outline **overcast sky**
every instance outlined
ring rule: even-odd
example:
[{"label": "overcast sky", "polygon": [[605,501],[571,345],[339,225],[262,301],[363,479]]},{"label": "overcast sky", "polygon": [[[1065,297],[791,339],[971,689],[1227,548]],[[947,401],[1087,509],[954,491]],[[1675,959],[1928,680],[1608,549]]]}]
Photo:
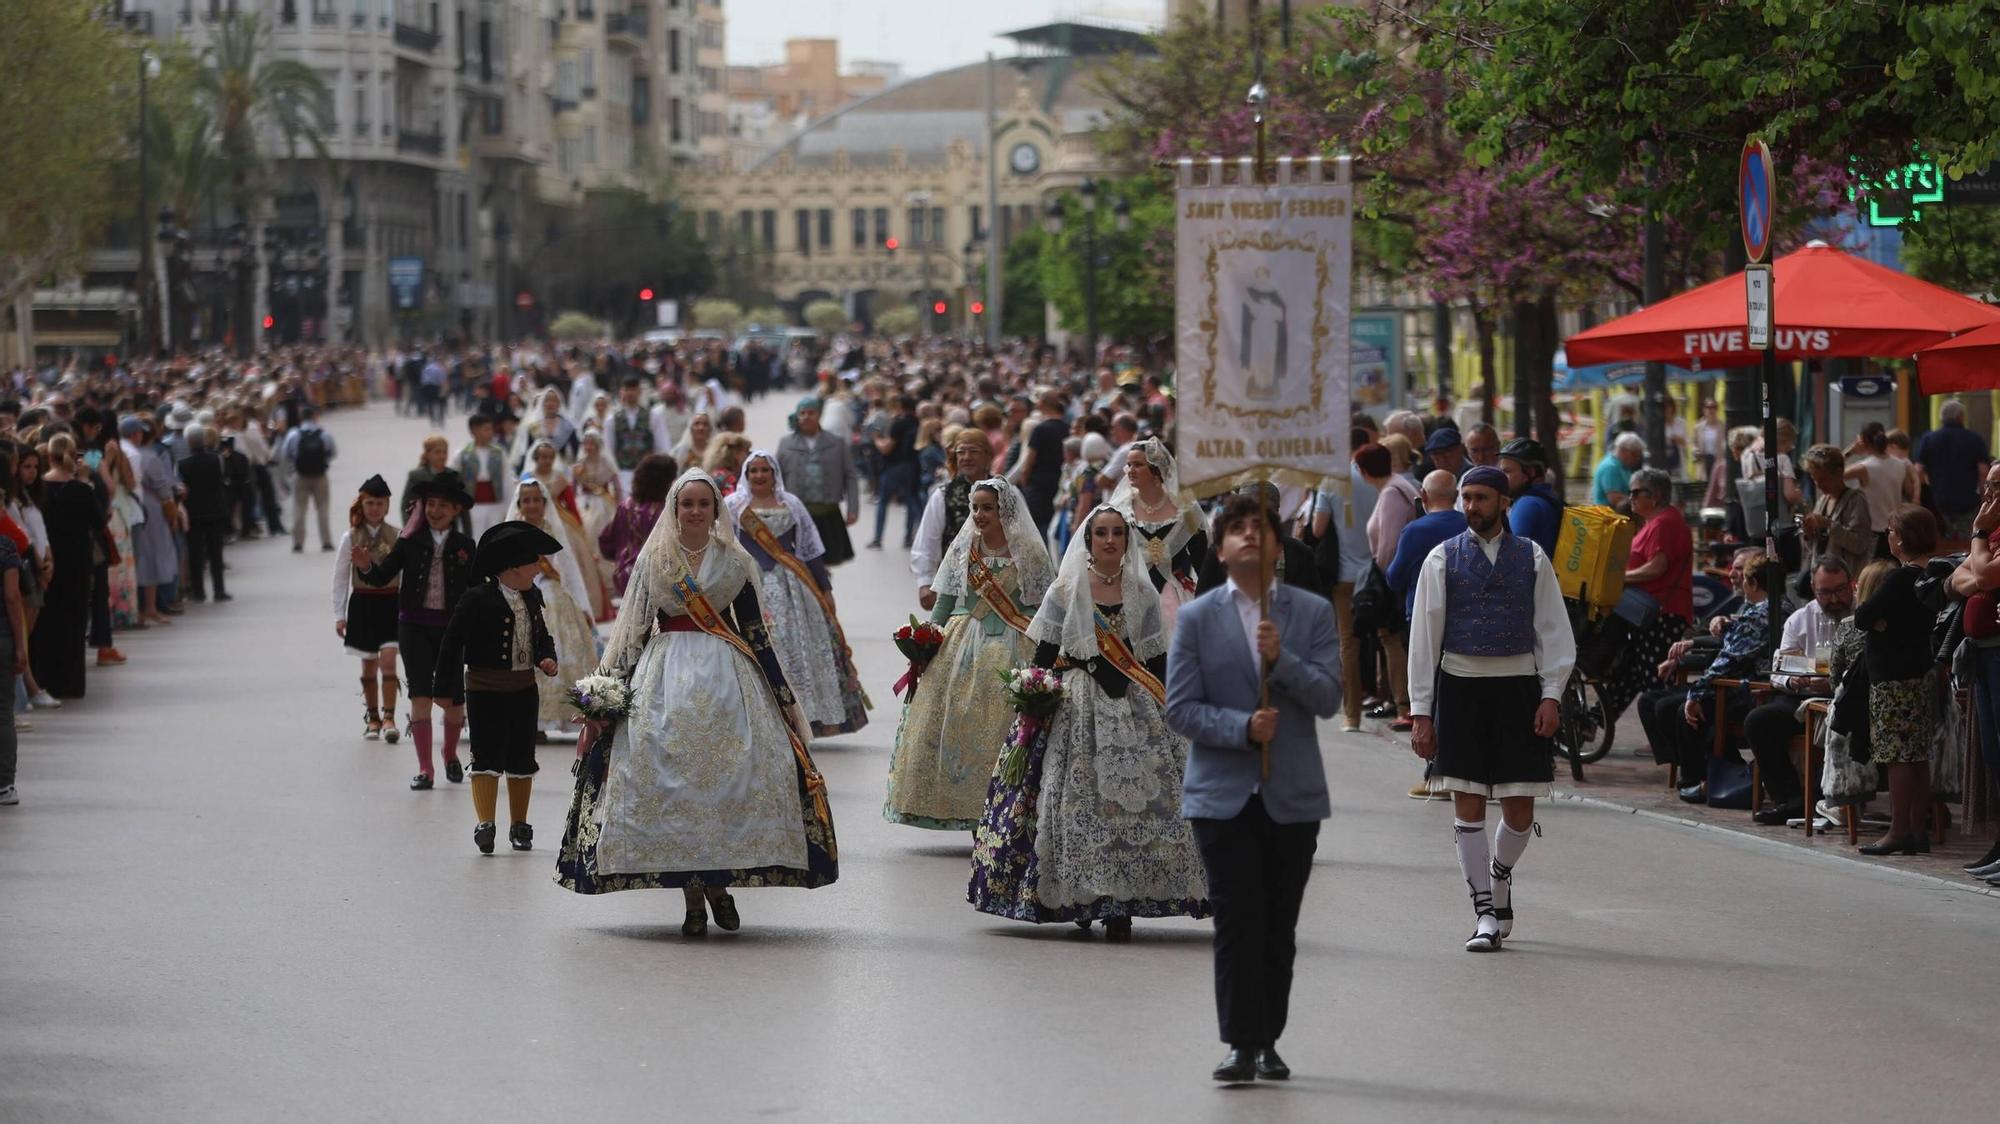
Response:
[{"label": "overcast sky", "polygon": [[1065,18],[1146,28],[1161,22],[1166,0],[1004,0],[1000,3],[964,3],[959,0],[726,0],[728,61],[739,66],[781,61],[785,39],[831,37],[840,40],[842,60],[878,60],[899,63],[907,78],[983,59],[989,50],[1004,58],[1015,52],[1012,44],[997,35]]}]

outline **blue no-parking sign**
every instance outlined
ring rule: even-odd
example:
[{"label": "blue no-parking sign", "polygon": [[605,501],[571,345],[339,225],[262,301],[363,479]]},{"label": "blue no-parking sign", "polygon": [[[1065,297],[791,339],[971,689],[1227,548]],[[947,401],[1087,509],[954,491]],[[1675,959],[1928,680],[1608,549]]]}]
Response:
[{"label": "blue no-parking sign", "polygon": [[1750,140],[1743,147],[1739,170],[1739,191],[1742,236],[1749,264],[1763,262],[1768,253],[1773,226],[1774,178],[1771,153],[1762,140]]}]

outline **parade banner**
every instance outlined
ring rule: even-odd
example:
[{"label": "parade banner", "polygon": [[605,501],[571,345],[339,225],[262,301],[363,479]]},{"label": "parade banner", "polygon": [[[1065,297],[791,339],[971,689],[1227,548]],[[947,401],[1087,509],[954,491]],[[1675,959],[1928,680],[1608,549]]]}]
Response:
[{"label": "parade banner", "polygon": [[1177,165],[1177,458],[1182,486],[1198,495],[1211,495],[1259,478],[1309,487],[1329,477],[1346,479],[1350,460],[1350,290],[1353,191],[1348,157],[1324,161],[1279,159],[1269,183],[1257,183],[1252,160],[1180,160]]}]

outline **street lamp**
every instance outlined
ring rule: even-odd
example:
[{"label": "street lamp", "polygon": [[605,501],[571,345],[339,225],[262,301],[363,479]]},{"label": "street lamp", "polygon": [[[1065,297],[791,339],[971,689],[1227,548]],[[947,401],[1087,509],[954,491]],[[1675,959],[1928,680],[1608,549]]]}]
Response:
[{"label": "street lamp", "polygon": [[160,59],[147,49],[138,51],[138,99],[139,185],[135,231],[139,254],[134,286],[138,299],[139,321],[134,343],[138,351],[150,351],[144,345],[151,328],[151,319],[147,314],[150,303],[146,297],[154,285],[153,238],[146,227],[152,211],[150,192],[149,153],[149,79],[159,75]]},{"label": "street lamp", "polygon": [[934,333],[934,315],[932,294],[929,287],[930,279],[931,246],[934,240],[934,232],[928,229],[930,192],[918,190],[906,195],[906,202],[915,207],[923,217],[925,229],[921,231],[913,229],[910,234],[919,242],[922,294],[919,301],[924,335],[928,336]]},{"label": "street lamp", "polygon": [[159,211],[151,240],[159,243],[158,254],[154,259],[159,289],[158,299],[160,346],[166,353],[172,354],[175,346],[173,327],[171,274],[179,233],[174,221],[175,215],[171,207],[162,207]]},{"label": "street lamp", "polygon": [[[1109,265],[1108,261],[1100,261],[1097,224],[1099,186],[1095,179],[1087,177],[1079,186],[1078,194],[1085,219],[1084,230],[1086,341],[1088,361],[1094,368],[1098,361],[1097,298],[1096,274],[1100,264]],[[1045,227],[1051,235],[1060,235],[1065,221],[1065,207],[1058,198],[1047,205]],[[1112,200],[1115,231],[1122,234],[1130,230],[1130,205],[1123,197]]]}]

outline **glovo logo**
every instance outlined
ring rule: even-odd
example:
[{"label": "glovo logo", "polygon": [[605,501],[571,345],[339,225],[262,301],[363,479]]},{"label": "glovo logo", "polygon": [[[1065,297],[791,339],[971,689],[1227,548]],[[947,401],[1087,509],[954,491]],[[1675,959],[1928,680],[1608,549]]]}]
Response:
[{"label": "glovo logo", "polygon": [[1586,529],[1584,522],[1580,517],[1572,516],[1570,520],[1573,541],[1571,549],[1565,560],[1565,566],[1568,572],[1575,573],[1581,569],[1584,556]]}]

